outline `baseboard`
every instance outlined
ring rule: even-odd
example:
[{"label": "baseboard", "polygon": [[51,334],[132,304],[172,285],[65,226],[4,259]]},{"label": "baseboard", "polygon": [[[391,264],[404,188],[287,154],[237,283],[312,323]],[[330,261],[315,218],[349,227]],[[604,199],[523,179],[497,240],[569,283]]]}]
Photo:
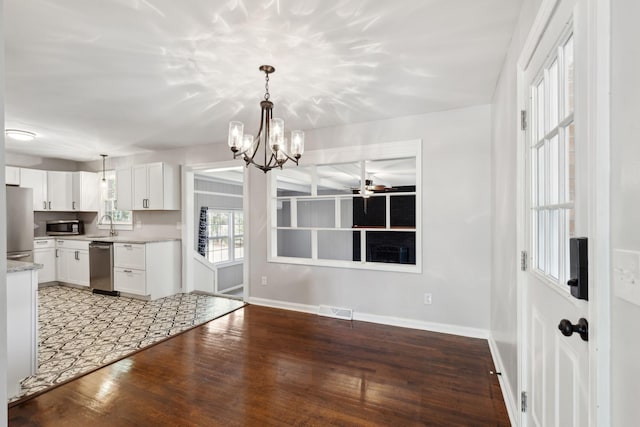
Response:
[{"label": "baseboard", "polygon": [[516,400],[516,396],[511,388],[508,374],[504,371],[501,357],[497,348],[497,344],[493,338],[494,337],[489,336],[488,341],[490,350],[496,371],[501,373],[501,375],[497,375],[509,417],[512,426],[518,426],[518,405]]},{"label": "baseboard", "polygon": [[[474,328],[409,319],[363,313],[354,311],[353,314],[353,320],[415,329],[456,335],[474,338],[488,339],[489,335],[488,331],[480,328]],[[319,306],[294,303],[269,299],[250,297],[247,302],[257,305],[290,310],[314,314],[318,314]]]}]

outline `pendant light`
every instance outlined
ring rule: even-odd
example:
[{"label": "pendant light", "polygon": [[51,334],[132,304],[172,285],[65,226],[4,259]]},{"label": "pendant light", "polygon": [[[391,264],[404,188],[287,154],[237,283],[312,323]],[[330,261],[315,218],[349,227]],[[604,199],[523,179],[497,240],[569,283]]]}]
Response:
[{"label": "pendant light", "polygon": [[105,165],[106,157],[108,157],[108,155],[104,154],[100,154],[100,155],[102,158],[102,175],[101,186],[105,188],[107,187],[107,183],[105,169]]}]

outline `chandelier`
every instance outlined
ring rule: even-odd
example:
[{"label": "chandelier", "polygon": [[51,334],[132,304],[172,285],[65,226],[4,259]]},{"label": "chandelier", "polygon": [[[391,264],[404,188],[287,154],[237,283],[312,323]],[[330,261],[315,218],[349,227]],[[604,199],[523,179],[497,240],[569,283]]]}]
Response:
[{"label": "chandelier", "polygon": [[[234,159],[241,156],[247,167],[252,164],[265,173],[275,168],[281,168],[289,159],[297,165],[304,151],[304,132],[300,130],[292,130],[290,144],[284,133],[284,119],[271,117],[274,103],[270,101],[269,84],[269,74],[275,72],[275,67],[268,65],[263,65],[258,68],[265,73],[265,91],[264,100],[260,101],[261,111],[261,120],[257,136],[254,139],[253,135],[244,133],[244,123],[237,121],[231,121],[229,125],[228,144],[233,154]],[[258,153],[262,143],[262,155]],[[260,164],[261,156],[264,160]]]}]

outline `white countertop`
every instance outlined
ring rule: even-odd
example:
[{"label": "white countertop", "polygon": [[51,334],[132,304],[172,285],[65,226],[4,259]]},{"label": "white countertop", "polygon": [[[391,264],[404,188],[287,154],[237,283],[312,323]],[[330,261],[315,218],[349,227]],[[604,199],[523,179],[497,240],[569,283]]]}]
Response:
[{"label": "white countertop", "polygon": [[7,273],[11,273],[23,271],[35,270],[43,268],[43,265],[35,263],[11,260],[7,260]]},{"label": "white countertop", "polygon": [[119,235],[111,237],[107,235],[71,235],[69,236],[49,236],[35,237],[34,240],[55,239],[70,240],[93,241],[121,243],[142,244],[158,242],[175,241],[180,241],[180,238],[160,237],[127,236],[119,236]]}]

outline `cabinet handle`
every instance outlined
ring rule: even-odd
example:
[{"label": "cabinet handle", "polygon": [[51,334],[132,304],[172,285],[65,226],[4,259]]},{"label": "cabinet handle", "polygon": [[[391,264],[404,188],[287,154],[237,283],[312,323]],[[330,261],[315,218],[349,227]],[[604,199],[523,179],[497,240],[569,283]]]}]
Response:
[{"label": "cabinet handle", "polygon": [[132,245],[128,244],[124,244],[123,247],[128,248],[132,248]]},{"label": "cabinet handle", "polygon": [[75,251],[75,259],[78,260],[79,260],[79,251]]},{"label": "cabinet handle", "polygon": [[123,272],[128,273],[132,273],[132,270],[128,270],[126,269],[124,270],[123,271]]},{"label": "cabinet handle", "polygon": [[43,210],[46,210],[47,208],[47,202],[45,201],[43,201]]},{"label": "cabinet handle", "polygon": [[49,201],[48,204],[48,209],[51,210],[51,201]]},{"label": "cabinet handle", "polygon": [[59,257],[58,253],[58,249],[55,249],[55,257],[58,258]]},{"label": "cabinet handle", "polygon": [[72,203],[72,210],[75,210],[76,209],[75,204],[76,206],[76,202],[74,200]]}]

